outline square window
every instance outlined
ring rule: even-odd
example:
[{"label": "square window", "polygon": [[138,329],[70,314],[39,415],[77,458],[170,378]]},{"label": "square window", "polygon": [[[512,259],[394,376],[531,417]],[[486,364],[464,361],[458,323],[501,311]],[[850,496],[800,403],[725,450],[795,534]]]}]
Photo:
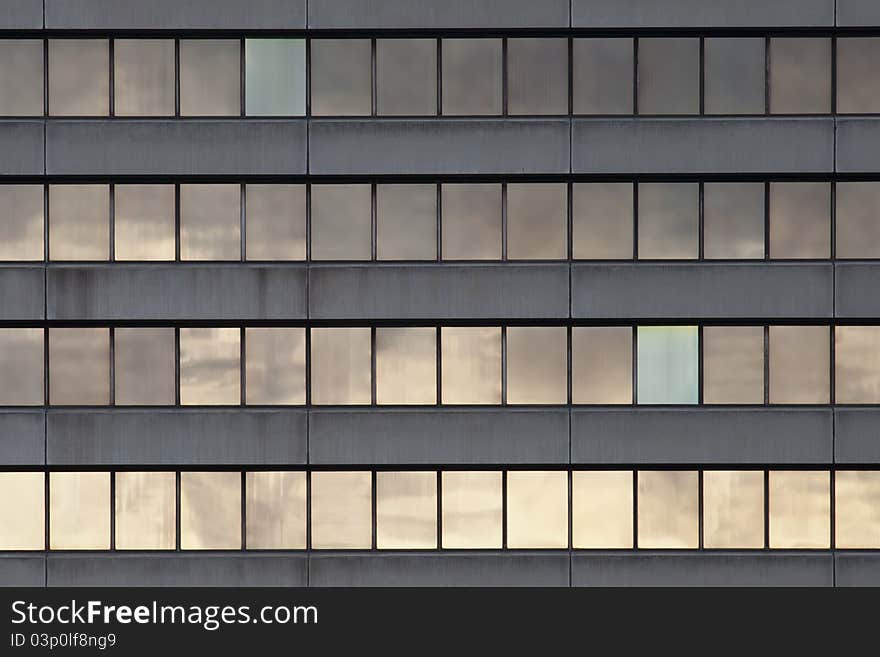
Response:
[{"label": "square window", "polygon": [[184,550],[238,550],[242,549],[241,514],[241,504],[242,478],[239,472],[181,472],[180,477],[180,503],[181,523],[180,547]]},{"label": "square window", "polygon": [[441,370],[442,404],[501,404],[501,327],[441,327],[441,337],[442,365]]},{"label": "square window", "polygon": [[772,38],[770,46],[770,108],[772,114],[826,114],[831,112],[831,38]]},{"label": "square window", "polygon": [[246,544],[248,549],[306,549],[307,496],[305,472],[286,472],[260,471],[246,473],[246,521],[247,525]]},{"label": "square window", "polygon": [[876,73],[880,64],[880,37],[862,37],[858,38],[837,38],[837,108],[839,113],[880,113],[880,82]]},{"label": "square window", "polygon": [[437,498],[437,472],[426,472],[380,472],[376,473],[377,499],[377,525],[376,529],[378,549],[437,549],[437,519],[438,515]]},{"label": "square window", "polygon": [[831,251],[831,204],[830,183],[770,183],[770,258],[775,259],[796,259],[829,258]]},{"label": "square window", "polygon": [[69,261],[105,261],[109,259],[109,185],[49,185],[49,220],[50,259]]},{"label": "square window", "polygon": [[442,473],[442,548],[447,549],[500,549],[502,545],[502,473],[495,471],[447,471]]},{"label": "square window", "polygon": [[645,549],[694,549],[699,547],[699,520],[698,475],[697,471],[640,471],[638,475],[638,547]]},{"label": "square window", "polygon": [[0,504],[0,550],[45,550],[45,497],[44,474],[40,472],[2,472],[0,476],[0,499],[15,502]]},{"label": "square window", "polygon": [[834,488],[835,502],[835,549],[875,549],[880,547],[880,471],[842,471],[836,471]]},{"label": "square window", "polygon": [[180,348],[180,404],[185,405],[241,405],[240,383],[240,328],[180,328],[179,332]]},{"label": "square window", "polygon": [[639,200],[639,221],[638,246],[640,259],[697,259],[699,255],[699,185],[695,183],[641,183],[638,188]]},{"label": "square window", "polygon": [[432,116],[437,114],[437,41],[433,39],[378,39],[376,55],[377,63],[377,110],[379,115],[404,116]]},{"label": "square window", "polygon": [[830,476],[828,471],[769,471],[769,546],[773,549],[826,549],[830,547],[830,519],[831,507]]},{"label": "square window", "polygon": [[114,39],[114,115],[119,116],[173,116],[175,112],[175,64],[174,39]]},{"label": "square window", "polygon": [[835,331],[835,402],[841,404],[880,404],[880,326],[836,326]]},{"label": "square window", "polygon": [[393,328],[376,328],[376,395],[378,404],[436,404],[437,392],[436,359],[436,329],[432,327],[423,327]]},{"label": "square window", "polygon": [[508,327],[507,332],[507,403],[512,404],[565,404],[567,400],[567,362],[568,356],[567,329],[563,327]]},{"label": "square window", "polygon": [[760,471],[705,471],[703,477],[704,547],[711,549],[759,549],[764,547],[764,473]]},{"label": "square window", "polygon": [[44,187],[40,185],[0,185],[0,261],[42,261],[44,257]]},{"label": "square window", "polygon": [[241,75],[240,64],[241,48],[240,41],[236,39],[180,39],[179,56],[180,116],[239,116],[241,112]]},{"label": "square window", "polygon": [[250,116],[305,116],[306,65],[305,39],[253,39],[247,38],[245,44],[246,114]]},{"label": "square window", "polygon": [[174,550],[176,541],[176,493],[175,472],[116,472],[115,477],[115,549],[120,550]]},{"label": "square window", "polygon": [[577,471],[572,473],[572,547],[576,549],[631,549],[633,545],[633,473],[629,471]]},{"label": "square window", "polygon": [[371,115],[372,95],[372,54],[370,39],[312,39],[310,43],[311,53],[311,111],[313,115],[350,116],[367,116]]},{"label": "square window", "polygon": [[260,184],[247,184],[246,189],[246,256],[248,260],[275,261],[301,261],[306,259],[306,185]]},{"label": "square window", "polygon": [[633,368],[632,364],[633,350],[632,328],[628,327],[572,327],[572,404],[632,404],[632,394]]},{"label": "square window", "polygon": [[173,328],[125,328],[119,327],[114,330],[115,387],[115,405],[173,405],[175,401],[175,337]]},{"label": "square window", "polygon": [[705,38],[705,110],[706,114],[765,114],[765,55],[763,38]]},{"label": "square window", "polygon": [[305,403],[305,328],[259,328],[249,327],[245,329],[246,347],[246,403],[250,405],[301,405]]},{"label": "square window", "polygon": [[377,210],[377,260],[422,260],[431,261],[437,259],[437,186],[432,184],[379,184],[376,188]]},{"label": "square window", "polygon": [[447,115],[500,115],[502,111],[502,39],[442,39],[442,114]]},{"label": "square window", "polygon": [[366,405],[371,403],[371,328],[311,328],[311,402],[316,405]]},{"label": "square window", "polygon": [[114,192],[115,249],[114,256],[117,261],[173,261],[175,257],[175,185],[115,185]]},{"label": "square window", "polygon": [[110,550],[110,472],[51,472],[49,476],[50,480],[50,510],[49,514],[50,550]]},{"label": "square window", "polygon": [[771,404],[828,404],[830,395],[829,370],[830,361],[829,326],[769,326],[769,398]]},{"label": "square window", "polygon": [[764,327],[724,327],[706,326],[703,330],[703,403],[708,404],[762,404],[764,400]]},{"label": "square window", "polygon": [[700,109],[700,52],[699,39],[695,38],[639,38],[638,43],[639,52],[638,61],[638,110],[641,115],[678,114],[698,114]]},{"label": "square window", "polygon": [[110,369],[109,328],[49,328],[49,396],[51,405],[109,405]]},{"label": "square window", "polygon": [[507,44],[508,72],[508,106],[510,115],[559,115],[568,114],[568,38],[510,38]]},{"label": "square window", "polygon": [[2,328],[0,332],[0,406],[42,406],[44,402],[44,330],[40,328]]},{"label": "square window", "polygon": [[105,39],[78,39],[48,39],[49,61],[48,79],[49,83],[49,115],[54,116],[109,116],[109,41]]},{"label": "square window", "polygon": [[763,259],[765,251],[764,243],[765,223],[765,187],[763,183],[704,183],[704,254],[706,259]]},{"label": "square window", "polygon": [[180,189],[180,260],[225,261],[239,261],[241,257],[241,187],[237,184],[181,184]]},{"label": "square window", "polygon": [[502,255],[502,229],[501,184],[443,184],[442,189],[442,257],[446,260],[500,260]]},{"label": "square window", "polygon": [[369,549],[372,545],[372,477],[370,472],[327,472],[321,471],[311,473],[311,497],[312,549]]},{"label": "square window", "polygon": [[507,185],[507,247],[509,259],[565,259],[567,255],[567,186],[563,183],[542,183],[519,184],[512,183]]},{"label": "square window", "polygon": [[341,184],[339,185],[313,185],[311,191],[311,256],[313,260],[370,260],[372,251],[371,188],[369,184]]},{"label": "square window", "polygon": [[0,44],[0,116],[42,116],[44,112],[43,57],[43,39],[1,39]]},{"label": "square window", "polygon": [[578,259],[624,259],[629,260],[633,258],[634,209],[633,201],[634,189],[633,183],[574,183],[573,188],[573,258]]},{"label": "square window", "polygon": [[575,114],[633,114],[634,72],[634,50],[633,39],[623,38],[586,38],[573,40],[573,110]]},{"label": "square window", "polygon": [[835,248],[837,258],[880,258],[880,182],[837,182],[836,187],[836,238]]},{"label": "square window", "polygon": [[638,404],[698,404],[698,330],[696,326],[639,326],[637,335],[638,351]]},{"label": "square window", "polygon": [[563,549],[568,547],[568,473],[564,471],[508,471],[507,476],[507,547],[512,549],[545,548]]}]

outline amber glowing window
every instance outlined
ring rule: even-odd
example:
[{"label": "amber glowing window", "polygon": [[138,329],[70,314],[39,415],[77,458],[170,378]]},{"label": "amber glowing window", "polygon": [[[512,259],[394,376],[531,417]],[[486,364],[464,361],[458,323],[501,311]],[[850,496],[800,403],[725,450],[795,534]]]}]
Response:
[{"label": "amber glowing window", "polygon": [[633,259],[634,212],[632,183],[576,183],[573,187],[573,213],[572,224],[573,236],[573,258],[578,259]]},{"label": "amber glowing window", "polygon": [[115,388],[115,404],[120,405],[173,405],[175,401],[175,337],[173,328],[125,328],[119,327],[114,330]]},{"label": "amber glowing window", "polygon": [[629,471],[577,471],[572,473],[572,546],[576,549],[608,549],[633,547],[633,473]]},{"label": "amber glowing window", "polygon": [[507,548],[566,548],[568,544],[568,473],[563,471],[509,471],[507,475]]},{"label": "amber glowing window", "polygon": [[50,217],[49,228],[50,258],[54,260],[77,261],[105,261],[109,259],[109,214],[110,202],[108,185],[51,185],[49,189],[49,211]]},{"label": "amber glowing window", "polygon": [[41,406],[44,402],[44,330],[40,328],[2,328],[0,332],[0,406]]},{"label": "amber glowing window", "polygon": [[633,342],[631,327],[572,327],[572,404],[632,404],[633,360],[632,346]]},{"label": "amber glowing window", "polygon": [[764,400],[764,327],[724,327],[708,326],[703,328],[703,402],[707,404],[761,404]]},{"label": "amber glowing window", "polygon": [[370,472],[321,472],[311,473],[311,531],[312,547],[316,549],[369,549],[372,544],[372,481]]},{"label": "amber glowing window", "polygon": [[50,476],[50,550],[108,550],[110,546],[110,472],[51,472]]},{"label": "amber glowing window", "polygon": [[297,405],[305,403],[305,328],[261,328],[249,327],[245,329],[246,347],[246,404]]},{"label": "amber glowing window", "polygon": [[666,548],[698,548],[699,507],[698,496],[698,473],[694,471],[640,471],[638,475],[638,547],[651,549]]},{"label": "amber glowing window", "polygon": [[182,184],[180,188],[180,251],[182,260],[235,261],[241,259],[241,193],[240,186],[236,184]]},{"label": "amber glowing window", "polygon": [[170,261],[175,259],[175,191],[173,185],[116,185],[114,191],[115,250],[114,254],[115,260],[148,261]]},{"label": "amber glowing window", "polygon": [[786,549],[817,549],[828,548],[830,543],[830,474],[826,471],[770,471],[769,476],[769,539],[771,548]]},{"label": "amber glowing window", "polygon": [[41,261],[44,257],[44,189],[42,185],[0,185],[0,261]]},{"label": "amber glowing window", "polygon": [[442,404],[501,404],[501,329],[497,327],[443,327],[441,331],[442,371]]},{"label": "amber glowing window", "polygon": [[176,530],[176,507],[175,472],[117,472],[115,476],[115,547],[120,550],[170,550],[175,548]]},{"label": "amber glowing window", "polygon": [[45,546],[45,494],[44,481],[45,475],[41,472],[2,472],[0,476],[0,500],[5,501],[0,506],[0,550],[43,550]]},{"label": "amber glowing window", "polygon": [[769,399],[771,404],[818,404],[829,403],[830,391],[830,349],[829,326],[769,326]]},{"label": "amber glowing window", "polygon": [[343,404],[348,405],[367,404],[371,403],[371,332],[369,328],[311,328],[311,400],[313,404],[322,405]]},{"label": "amber glowing window", "polygon": [[427,471],[425,472],[380,472],[376,473],[377,499],[377,549],[433,549],[437,547],[437,472]]},{"label": "amber glowing window", "polygon": [[54,405],[109,405],[110,369],[109,328],[50,328],[49,333],[49,393],[50,403]]},{"label": "amber glowing window", "polygon": [[306,549],[306,472],[259,471],[246,473],[246,521],[247,525],[246,544],[249,549]]},{"label": "amber glowing window", "polygon": [[237,472],[182,472],[180,476],[181,550],[241,550],[241,474]]},{"label": "amber glowing window", "polygon": [[706,471],[703,475],[704,535],[704,547],[709,548],[751,549],[764,547],[764,473],[760,471]]},{"label": "amber glowing window", "polygon": [[542,259],[563,259],[567,257],[567,189],[564,183],[540,183],[520,184],[510,183],[507,188],[507,255],[510,260],[521,259],[527,260]]},{"label": "amber glowing window", "polygon": [[442,547],[448,549],[467,549],[490,548],[498,549],[502,547],[502,473],[493,471],[447,471],[442,473]]},{"label": "amber glowing window", "polygon": [[508,327],[507,332],[507,400],[509,404],[564,404],[567,400],[567,363],[568,351],[566,329],[562,327]]},{"label": "amber glowing window", "polygon": [[835,475],[835,547],[841,549],[873,549],[880,548],[880,471],[854,471],[838,470]]},{"label": "amber glowing window", "polygon": [[181,328],[179,332],[180,348],[180,404],[185,405],[239,405],[241,401],[240,394],[240,330],[236,328]]},{"label": "amber glowing window", "polygon": [[430,327],[419,327],[397,328],[376,328],[376,391],[378,404],[435,404],[437,383],[436,366],[437,357],[436,342],[437,329]]}]

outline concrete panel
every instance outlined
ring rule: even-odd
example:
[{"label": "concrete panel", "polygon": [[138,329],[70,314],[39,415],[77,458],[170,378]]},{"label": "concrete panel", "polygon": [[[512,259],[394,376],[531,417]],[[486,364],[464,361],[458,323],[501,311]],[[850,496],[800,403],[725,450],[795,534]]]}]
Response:
[{"label": "concrete panel", "polygon": [[318,587],[445,586],[543,586],[569,586],[569,557],[567,553],[510,553],[502,554],[480,553],[366,554],[362,553],[344,554],[312,554],[310,558],[310,585]]},{"label": "concrete panel", "polygon": [[185,587],[190,586],[213,587],[302,587],[307,585],[307,557],[303,554],[286,554],[282,555],[229,553],[225,554],[134,554],[124,555],[112,554],[96,555],[52,554],[48,556],[48,587],[76,586],[81,587],[127,587],[164,586]]},{"label": "concrete panel", "polygon": [[46,575],[45,570],[45,558],[42,554],[25,556],[19,555],[0,555],[0,587],[41,587],[45,586]]},{"label": "concrete panel", "polygon": [[572,26],[587,28],[665,28],[706,27],[728,28],[743,27],[801,27],[832,26],[834,22],[834,0],[737,0],[733,2],[729,0],[572,0]]},{"label": "concrete panel", "polygon": [[423,120],[372,119],[368,120],[314,120],[310,123],[309,164],[311,174],[482,174],[567,173],[569,169],[569,121],[546,119],[435,119]]},{"label": "concrete panel", "polygon": [[307,462],[307,423],[305,410],[251,410],[241,409],[207,410],[173,409],[81,411],[54,409],[48,412],[47,460],[50,465],[230,465],[299,464]]},{"label": "concrete panel", "polygon": [[43,409],[37,410],[6,410],[0,413],[0,462],[4,465],[28,465],[43,466],[45,462],[45,417]]},{"label": "concrete panel", "polygon": [[590,464],[692,463],[697,464],[832,464],[832,423],[831,410],[778,408],[724,409],[696,407],[692,409],[623,408],[618,410],[596,409],[576,409],[572,411],[572,462]]},{"label": "concrete panel", "polygon": [[42,175],[44,171],[44,125],[42,121],[14,121],[0,120],[0,175]]},{"label": "concrete panel", "polygon": [[96,266],[53,266],[48,271],[48,319],[87,320],[122,319],[126,320],[237,319],[294,319],[306,317],[306,270],[304,266],[198,265],[130,265],[115,264]]},{"label": "concrete panel", "polygon": [[868,173],[877,171],[880,167],[880,120],[873,118],[864,118],[854,119],[838,118],[837,123],[836,166],[839,173]]},{"label": "concrete panel", "polygon": [[843,407],[835,409],[835,438],[834,451],[835,463],[844,464],[875,464],[880,463],[880,410],[869,408],[848,408]]},{"label": "concrete panel", "polygon": [[577,318],[710,319],[759,318],[763,319],[790,318],[831,318],[833,313],[832,264],[751,263],[719,264],[654,264],[629,262],[620,264],[575,264],[572,273],[572,315]]},{"label": "concrete panel", "polygon": [[656,586],[833,586],[833,558],[831,553],[728,553],[698,552],[630,553],[575,553],[572,559],[572,585],[585,587]]},{"label": "concrete panel", "polygon": [[0,320],[8,321],[15,320],[42,320],[45,316],[45,272],[43,266],[21,267],[0,267]]},{"label": "concrete panel", "polygon": [[339,266],[314,266],[310,269],[309,291],[310,317],[317,319],[333,318],[383,319],[526,318],[567,318],[569,303],[568,287],[569,265],[455,265],[446,263],[441,265]]},{"label": "concrete panel", "polygon": [[835,317],[842,318],[874,318],[880,315],[880,297],[866,291],[879,289],[880,281],[880,264],[872,263],[854,263],[836,262],[835,267]]},{"label": "concrete panel", "polygon": [[880,26],[880,4],[873,0],[836,0],[837,4],[837,9],[836,14],[838,26],[869,26],[871,27]]},{"label": "concrete panel", "polygon": [[787,173],[832,172],[834,164],[834,125],[832,119],[717,119],[700,117],[693,119],[666,118],[604,119],[574,119],[572,130],[572,173],[636,174],[641,173],[756,173]]},{"label": "concrete panel", "polygon": [[302,120],[176,120],[144,121],[115,119],[111,121],[50,121],[46,128],[46,161],[48,174],[65,175],[239,175],[304,174],[306,167],[306,122]]},{"label": "concrete panel", "polygon": [[4,0],[0,5],[0,29],[6,30],[19,29],[41,29],[43,25],[43,0]]},{"label": "concrete panel", "polygon": [[835,585],[841,587],[875,587],[880,586],[880,554],[873,552],[839,552],[835,552]]},{"label": "concrete panel", "polygon": [[310,417],[310,464],[417,464],[424,465],[447,464],[568,464],[568,411],[564,409],[549,410],[527,409],[486,410],[444,408],[439,410],[312,410]]}]

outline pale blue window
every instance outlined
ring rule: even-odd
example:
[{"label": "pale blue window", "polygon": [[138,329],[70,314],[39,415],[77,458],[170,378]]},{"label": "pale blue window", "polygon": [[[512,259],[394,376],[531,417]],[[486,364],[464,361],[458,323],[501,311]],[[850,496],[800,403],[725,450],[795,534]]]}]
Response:
[{"label": "pale blue window", "polygon": [[250,116],[301,116],[305,114],[305,41],[301,39],[247,39],[245,45],[246,77],[246,113]]},{"label": "pale blue window", "polygon": [[696,404],[698,400],[698,330],[696,326],[650,326],[638,328],[638,359],[637,363],[638,387],[638,404]]}]

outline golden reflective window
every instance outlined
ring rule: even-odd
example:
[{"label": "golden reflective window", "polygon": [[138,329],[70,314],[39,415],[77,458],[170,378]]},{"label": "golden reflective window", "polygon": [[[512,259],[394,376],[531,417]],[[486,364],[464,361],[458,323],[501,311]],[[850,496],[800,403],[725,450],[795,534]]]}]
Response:
[{"label": "golden reflective window", "polygon": [[880,548],[880,471],[850,471],[838,470],[835,475],[835,547],[841,549],[873,549]]},{"label": "golden reflective window", "polygon": [[704,548],[729,548],[733,549],[764,548],[764,473],[760,471],[704,471],[703,479]]},{"label": "golden reflective window", "polygon": [[306,185],[258,184],[247,184],[246,189],[246,256],[248,260],[297,261],[306,260]]},{"label": "golden reflective window", "polygon": [[769,326],[769,399],[771,404],[828,404],[830,396],[830,357],[829,326]]},{"label": "golden reflective window", "polygon": [[371,404],[371,330],[367,328],[311,328],[311,403],[318,405],[362,405]]},{"label": "golden reflective window", "polygon": [[507,187],[507,255],[509,259],[565,259],[567,255],[567,237],[568,197],[566,183],[538,183],[520,184],[510,183]]},{"label": "golden reflective window", "polygon": [[210,549],[241,550],[241,474],[237,472],[182,472],[180,476],[181,550],[206,550]]},{"label": "golden reflective window", "polygon": [[108,550],[110,546],[110,472],[51,472],[50,477],[50,550]]},{"label": "golden reflective window", "polygon": [[568,473],[564,471],[509,471],[507,475],[507,547],[512,549],[523,548],[556,548],[560,549],[568,547]]},{"label": "golden reflective window", "polygon": [[631,404],[633,399],[632,390],[633,373],[632,356],[632,348],[633,340],[631,327],[572,327],[572,404]]},{"label": "golden reflective window", "polygon": [[175,111],[175,51],[173,39],[114,39],[114,115],[119,116],[173,116]]},{"label": "golden reflective window", "polygon": [[441,341],[442,363],[441,372],[442,404],[501,404],[501,327],[442,327],[441,332]]},{"label": "golden reflective window", "polygon": [[572,546],[576,549],[612,549],[633,547],[633,475],[632,471],[574,471],[572,475]]},{"label": "golden reflective window", "polygon": [[567,329],[563,327],[508,327],[507,332],[507,403],[512,404],[565,404],[567,400],[567,360],[568,356]]},{"label": "golden reflective window", "polygon": [[432,471],[426,472],[380,472],[376,473],[377,493],[377,549],[433,549],[437,547],[437,473]]},{"label": "golden reflective window", "polygon": [[770,471],[769,476],[769,542],[771,548],[784,549],[821,549],[830,547],[830,474],[826,471]]},{"label": "golden reflective window", "polygon": [[436,353],[436,329],[432,327],[411,327],[406,328],[376,328],[376,395],[378,404],[436,404],[437,394]]},{"label": "golden reflective window", "polygon": [[629,260],[633,259],[634,233],[634,207],[633,202],[634,188],[632,183],[575,183],[573,187],[572,227],[573,259],[622,259]]},{"label": "golden reflective window", "polygon": [[49,395],[50,405],[109,405],[110,389],[110,367],[109,328],[49,328]]},{"label": "golden reflective window", "polygon": [[372,480],[370,472],[321,472],[311,473],[311,531],[312,549],[369,549],[372,545]]},{"label": "golden reflective window", "polygon": [[44,330],[40,328],[2,328],[0,332],[0,406],[43,406],[44,400]]},{"label": "golden reflective window", "polygon": [[836,326],[835,331],[835,402],[845,404],[880,403],[880,326]]},{"label": "golden reflective window", "polygon": [[44,189],[42,185],[0,185],[0,261],[42,261],[44,257]]},{"label": "golden reflective window", "polygon": [[722,327],[708,326],[703,328],[703,403],[708,404],[762,404],[764,400],[764,328],[760,326],[754,327]]},{"label": "golden reflective window", "polygon": [[306,549],[306,472],[247,472],[246,479],[247,498],[246,503],[246,544],[249,549]]},{"label": "golden reflective window", "polygon": [[443,184],[441,190],[442,259],[447,260],[500,260],[502,255],[502,196],[500,184]]},{"label": "golden reflective window", "polygon": [[241,401],[240,390],[240,328],[181,328],[179,337],[180,343],[180,404],[185,405],[239,405]]},{"label": "golden reflective window", "polygon": [[49,115],[54,116],[109,116],[109,39],[77,39],[48,39],[49,64],[48,69],[49,93]]},{"label": "golden reflective window", "polygon": [[638,476],[638,547],[648,549],[690,549],[699,547],[699,522],[698,473],[694,471],[639,471]]},{"label": "golden reflective window", "polygon": [[447,471],[442,473],[442,547],[446,549],[468,549],[491,548],[500,549],[502,544],[502,473],[494,471]]},{"label": "golden reflective window", "polygon": [[245,328],[246,346],[246,403],[257,405],[300,405],[305,403],[305,328]]},{"label": "golden reflective window", "polygon": [[241,259],[241,192],[239,184],[182,184],[180,188],[180,260],[236,261]]},{"label": "golden reflective window", "polygon": [[176,505],[175,472],[116,472],[115,477],[115,545],[117,550],[171,550],[175,548],[176,528]]},{"label": "golden reflective window", "polygon": [[45,505],[44,474],[40,472],[2,472],[0,476],[0,500],[4,500],[0,507],[0,550],[43,550],[45,546]]},{"label": "golden reflective window", "polygon": [[437,186],[433,184],[380,184],[376,186],[377,260],[425,260],[429,261],[437,259]]},{"label": "golden reflective window", "polygon": [[814,259],[829,258],[831,254],[831,184],[826,182],[772,182],[770,186],[770,209],[769,213],[770,233],[770,259]]},{"label": "golden reflective window", "polygon": [[49,256],[51,260],[66,261],[105,261],[109,259],[109,215],[110,201],[108,185],[49,185]]},{"label": "golden reflective window", "polygon": [[115,259],[121,261],[173,261],[175,257],[175,190],[173,185],[114,185]]},{"label": "golden reflective window", "polygon": [[179,45],[179,82],[180,112],[181,116],[239,116],[241,111],[241,71],[240,63],[241,45],[238,39],[214,39],[181,39]]},{"label": "golden reflective window", "polygon": [[311,190],[311,259],[316,260],[370,260],[372,251],[371,187],[367,184],[338,184],[336,185],[312,185]]},{"label": "golden reflective window", "polygon": [[114,351],[115,369],[114,373],[116,405],[173,405],[175,401],[175,340],[173,328],[119,328],[114,329]]}]

